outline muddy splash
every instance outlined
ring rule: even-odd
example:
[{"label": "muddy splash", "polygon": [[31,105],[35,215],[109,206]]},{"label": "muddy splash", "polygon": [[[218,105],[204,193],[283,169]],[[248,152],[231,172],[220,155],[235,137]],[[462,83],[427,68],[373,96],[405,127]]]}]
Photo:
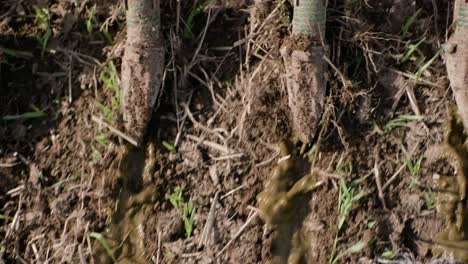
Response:
[{"label": "muddy splash", "polygon": [[456,172],[456,176],[436,176],[434,186],[437,191],[436,207],[439,213],[444,218],[446,225],[445,229],[434,236],[433,240],[434,244],[432,251],[435,256],[440,256],[449,258],[453,258],[464,261],[468,261],[468,223],[467,200],[468,152],[466,144],[467,137],[463,134],[463,123],[453,116],[451,117],[446,135],[445,142],[442,147],[442,156],[448,160],[453,162]]},{"label": "muddy splash", "polygon": [[299,155],[291,142],[284,141],[280,145],[280,152],[281,156],[279,164],[274,169],[270,178],[266,181],[264,191],[259,194],[258,198],[260,215],[265,222],[270,226],[276,229],[277,234],[272,244],[271,253],[272,257],[268,263],[301,263],[310,258],[310,242],[304,234],[302,226],[309,209],[307,205],[311,198],[310,192],[316,189],[324,183],[318,179],[318,174],[313,171],[309,174],[310,170],[310,163]]},{"label": "muddy splash", "polygon": [[147,147],[146,151],[134,148],[124,147],[122,151],[122,160],[119,169],[120,176],[123,182],[123,186],[118,198],[116,209],[109,226],[103,236],[107,239],[110,248],[112,252],[107,252],[103,245],[96,241],[94,248],[95,250],[94,255],[97,263],[148,263],[144,243],[145,239],[144,226],[147,212],[157,199],[157,194],[149,183],[151,176],[154,172],[156,158],[154,145],[150,143]]}]

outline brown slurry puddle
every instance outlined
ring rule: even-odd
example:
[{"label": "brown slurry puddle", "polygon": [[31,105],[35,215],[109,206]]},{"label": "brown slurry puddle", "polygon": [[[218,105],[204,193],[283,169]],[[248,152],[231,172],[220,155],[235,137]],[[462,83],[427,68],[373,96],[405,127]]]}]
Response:
[{"label": "brown slurry puddle", "polygon": [[456,166],[456,176],[440,176],[435,179],[435,188],[438,192],[437,196],[436,205],[438,211],[444,218],[446,225],[445,229],[433,237],[434,245],[431,250],[435,256],[452,257],[459,260],[468,261],[468,223],[467,200],[468,152],[466,144],[467,137],[463,133],[463,124],[453,116],[450,121],[443,148],[444,150],[443,156],[455,162]]},{"label": "brown slurry puddle", "polygon": [[280,153],[281,158],[279,164],[274,168],[270,177],[266,181],[264,191],[259,194],[258,198],[260,214],[263,220],[270,226],[276,229],[277,234],[272,244],[271,251],[272,257],[268,263],[303,263],[310,255],[310,242],[306,237],[302,227],[305,218],[309,212],[308,204],[311,198],[310,192],[321,186],[323,182],[317,180],[318,176],[313,171],[310,175],[310,164],[305,160],[299,156],[293,145],[289,142],[284,141],[280,145]]},{"label": "brown slurry puddle", "polygon": [[118,198],[116,209],[110,224],[103,235],[106,239],[112,251],[114,260],[97,240],[94,246],[94,255],[97,263],[148,263],[145,253],[144,240],[144,228],[143,228],[146,212],[150,208],[148,207],[156,201],[156,193],[148,182],[154,170],[155,158],[155,148],[153,144],[148,144],[146,151],[139,149],[126,148],[122,151],[123,157],[119,169],[119,175],[123,182],[123,186]]}]

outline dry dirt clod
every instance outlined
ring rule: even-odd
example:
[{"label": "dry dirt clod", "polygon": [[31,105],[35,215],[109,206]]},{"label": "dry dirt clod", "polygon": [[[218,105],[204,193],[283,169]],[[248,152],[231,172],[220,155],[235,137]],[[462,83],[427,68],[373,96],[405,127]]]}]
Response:
[{"label": "dry dirt clod", "polygon": [[163,40],[160,31],[160,0],[127,0],[127,39],[122,64],[122,107],[124,123],[127,134],[141,144],[145,135],[147,126],[151,118],[155,103],[160,91],[162,75],[164,68],[164,51]]},{"label": "dry dirt clod", "polygon": [[456,23],[456,27],[455,31],[450,38],[446,46],[445,58],[446,62],[447,72],[459,111],[461,117],[465,128],[468,128],[468,3],[461,0],[457,0],[455,3],[454,16],[454,22]]}]

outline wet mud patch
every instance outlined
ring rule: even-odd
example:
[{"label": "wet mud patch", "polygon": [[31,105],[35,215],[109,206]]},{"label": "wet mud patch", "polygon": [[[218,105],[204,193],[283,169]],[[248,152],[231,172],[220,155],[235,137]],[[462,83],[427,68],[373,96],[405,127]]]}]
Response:
[{"label": "wet mud patch", "polygon": [[276,233],[271,244],[271,257],[268,263],[293,263],[302,262],[306,259],[310,259],[310,241],[306,239],[306,235],[302,229],[303,222],[308,213],[308,207],[303,205],[308,203],[310,199],[310,193],[322,185],[322,181],[318,180],[318,174],[313,172],[309,167],[310,174],[303,176],[307,170],[306,166],[307,162],[297,158],[298,153],[294,153],[292,142],[285,142],[280,143],[280,161],[278,166],[273,169],[272,174],[266,181],[264,185],[264,190],[259,194],[258,199],[260,214],[263,220],[271,227],[275,229]]},{"label": "wet mud patch", "polygon": [[[157,198],[156,193],[148,182],[151,178],[150,172],[145,170],[150,170],[154,162],[154,151],[150,145],[146,154],[144,150],[128,147],[121,150],[122,159],[120,159],[118,179],[122,182],[116,198],[116,209],[112,216],[109,224],[106,228],[106,232],[101,234],[108,242],[111,250],[109,253],[103,243],[99,244],[99,240],[95,242],[95,257],[98,263],[146,263],[146,257],[144,245],[145,233],[143,228],[145,221],[145,213],[149,204],[153,204]],[[144,168],[146,164],[149,168]]]},{"label": "wet mud patch", "polygon": [[434,175],[434,189],[437,195],[435,203],[439,216],[443,221],[445,227],[433,237],[433,242],[432,251],[435,256],[450,257],[464,261],[468,261],[467,239],[468,225],[468,209],[467,198],[468,186],[467,167],[468,156],[466,146],[466,138],[462,121],[452,113],[451,119],[448,121],[444,144],[439,147],[440,154],[434,157],[436,160],[441,158],[450,159],[451,166],[455,169],[455,175]]}]

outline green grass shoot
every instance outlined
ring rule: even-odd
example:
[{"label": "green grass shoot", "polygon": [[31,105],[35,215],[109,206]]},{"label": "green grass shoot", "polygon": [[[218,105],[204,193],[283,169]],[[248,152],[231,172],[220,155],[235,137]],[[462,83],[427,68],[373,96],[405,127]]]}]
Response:
[{"label": "green grass shoot", "polygon": [[423,116],[413,115],[399,115],[398,117],[389,121],[384,127],[387,132],[390,131],[395,128],[400,127],[407,127],[410,122],[415,121],[420,121],[424,119],[424,117]]},{"label": "green grass shoot", "polygon": [[418,81],[422,75],[430,66],[434,61],[434,60],[442,54],[443,50],[444,49],[439,49],[435,55],[427,62],[425,64],[418,68],[417,72],[415,73],[416,79],[416,81]]},{"label": "green grass shoot", "polygon": [[377,222],[376,220],[370,220],[367,225],[368,228],[371,229],[372,229],[376,226]]},{"label": "green grass shoot", "polygon": [[338,203],[338,210],[339,214],[338,219],[338,231],[342,231],[341,230],[346,222],[354,204],[367,194],[363,191],[358,191],[354,183],[347,185],[344,179],[340,177],[340,185]]},{"label": "green grass shoot", "polygon": [[[75,176],[71,176],[57,182],[50,186],[46,187],[45,186],[45,190],[49,190],[57,188],[62,188],[64,184],[65,183],[76,180],[76,179],[81,178],[77,175],[73,175]],[[42,172],[40,176],[41,177],[43,177]]]},{"label": "green grass shoot", "polygon": [[12,57],[17,57],[17,52],[15,50],[3,48],[4,47],[0,47],[0,54],[5,54]]},{"label": "green grass shoot", "polygon": [[182,196],[183,190],[184,189],[178,186],[177,186],[174,191],[173,193],[166,195],[166,197],[174,207],[174,208],[178,209],[182,208],[182,206],[184,202],[184,200]]},{"label": "green grass shoot", "polygon": [[316,161],[318,156],[319,149],[317,144],[314,144],[310,149],[309,151],[305,153],[305,156],[311,164],[312,167],[314,167]]},{"label": "green grass shoot", "polygon": [[112,122],[114,116],[113,113],[112,109],[111,109],[105,105],[97,101],[96,100],[96,104],[105,120],[109,122]]},{"label": "green grass shoot", "polygon": [[407,51],[403,57],[400,62],[400,64],[403,64],[409,60],[415,51],[417,51],[419,47],[426,39],[424,36],[418,43],[414,44],[409,44],[408,46],[409,50]]},{"label": "green grass shoot", "polygon": [[421,166],[422,161],[424,157],[421,157],[417,160],[413,160],[410,154],[409,154],[404,146],[405,145],[401,145],[401,149],[403,153],[405,156],[405,164],[411,174],[411,176],[415,176],[419,173]]},{"label": "green grass shoot", "polygon": [[100,76],[100,80],[106,87],[114,92],[119,92],[118,72],[113,61],[110,61],[104,65],[101,71]]},{"label": "green grass shoot", "polygon": [[423,156],[416,161],[414,161],[410,159],[406,159],[405,162],[406,166],[410,172],[412,176],[416,176],[419,172],[421,167],[421,162],[422,164]]},{"label": "green grass shoot", "polygon": [[421,11],[422,10],[421,8],[417,10],[416,13],[408,18],[402,27],[401,31],[403,34],[404,37],[408,32],[410,28],[414,23],[415,22],[417,17]]},{"label": "green grass shoot", "polygon": [[102,245],[106,252],[113,261],[116,262],[116,260],[114,256],[111,248],[107,240],[102,234],[94,232],[91,232],[89,236],[95,239]]},{"label": "green grass shoot", "polygon": [[[100,115],[105,121],[112,124],[115,120],[115,115],[119,110],[121,104],[120,97],[119,79],[117,70],[113,61],[108,61],[105,65],[101,67],[100,71],[99,80],[104,87],[110,91],[110,103],[106,102],[102,103],[96,100],[95,102]],[[107,129],[99,129],[98,127],[95,139],[101,146],[106,147],[109,145],[110,141],[108,137]],[[97,153],[102,154],[96,150],[94,154],[94,160],[100,160],[101,155],[97,155]]]},{"label": "green grass shoot", "polygon": [[92,35],[94,27],[96,19],[95,18],[96,9],[96,5],[94,5],[89,9],[87,10],[87,14],[86,27],[88,34]]},{"label": "green grass shoot", "polygon": [[193,203],[191,199],[184,205],[183,214],[183,220],[187,238],[191,237],[191,235],[194,229],[194,225],[195,221],[194,222],[195,208],[193,207]]},{"label": "green grass shoot", "polygon": [[192,10],[191,11],[186,21],[185,22],[185,29],[183,33],[183,37],[187,39],[191,39],[194,37],[193,30],[193,21],[195,17],[199,14],[210,4],[212,0],[206,0],[202,2],[196,7]]},{"label": "green grass shoot", "polygon": [[100,134],[95,137],[95,140],[101,145],[105,147],[107,147],[110,142],[109,138],[105,135],[104,134]]},{"label": "green grass shoot", "polygon": [[[346,251],[336,255],[336,250],[338,245],[338,241],[339,235],[342,230],[343,229],[351,211],[352,211],[354,204],[362,198],[368,194],[362,190],[358,190],[361,181],[357,180],[353,181],[347,184],[342,176],[339,181],[338,208],[338,215],[337,224],[338,230],[336,234],[330,258],[328,263],[332,264],[344,256],[343,254],[348,254],[355,250],[359,249],[359,251],[365,246],[359,243],[351,247]],[[338,175],[343,175],[343,154],[338,161],[336,168]],[[351,161],[348,165],[348,174],[352,174],[353,166]]]},{"label": "green grass shoot", "polygon": [[351,246],[345,250],[341,252],[330,262],[333,264],[337,263],[337,261],[350,254],[353,254],[358,253],[364,249],[367,245],[367,243],[363,241],[360,241],[355,244]]},{"label": "green grass shoot", "polygon": [[382,253],[381,256],[382,257],[385,259],[389,260],[393,260],[396,256],[395,252],[394,252],[391,250],[388,249]]},{"label": "green grass shoot", "polygon": [[32,58],[35,56],[30,52],[17,50],[5,48],[0,46],[0,55],[4,54],[7,56],[19,58],[17,57]]},{"label": "green grass shoot", "polygon": [[34,6],[35,14],[35,22],[36,26],[40,29],[40,32],[37,32],[35,36],[41,47],[41,58],[43,58],[46,50],[47,46],[49,40],[52,35],[52,32],[50,24],[50,11],[46,8],[40,8],[36,6]]},{"label": "green grass shoot", "polygon": [[403,145],[401,145],[402,152],[403,152],[406,157],[405,158],[404,163],[409,172],[410,172],[411,176],[410,180],[411,180],[409,187],[412,188],[418,185],[420,185],[420,183],[416,176],[417,176],[419,172],[421,167],[422,161],[425,157],[420,157],[420,158],[416,160],[412,158],[410,154],[408,153]]},{"label": "green grass shoot", "polygon": [[[366,192],[357,190],[359,185],[361,181],[359,179],[351,182],[348,185],[345,181],[343,177],[340,177],[339,184],[338,209],[338,232],[340,232],[344,225],[350,213],[355,202],[359,201],[363,197],[367,194]],[[338,161],[336,168],[338,175],[343,175],[343,154]],[[349,163],[348,166],[349,171],[346,173],[350,174],[352,173],[353,167],[352,163]]]},{"label": "green grass shoot", "polygon": [[424,192],[424,196],[426,208],[429,210],[434,209],[436,206],[436,193],[432,192],[434,191],[429,190],[429,191]]},{"label": "green grass shoot", "polygon": [[94,145],[94,144],[91,145],[92,149],[92,157],[93,163],[97,163],[103,159],[103,155],[101,153]]},{"label": "green grass shoot", "polygon": [[173,153],[177,153],[176,147],[175,146],[171,144],[166,141],[162,141],[162,145],[169,151]]},{"label": "green grass shoot", "polygon": [[46,114],[45,112],[40,110],[34,106],[31,106],[31,109],[32,107],[34,111],[30,112],[28,112],[16,115],[11,115],[3,116],[2,119],[3,120],[5,121],[23,119],[30,119],[39,118],[47,116],[47,112]]},{"label": "green grass shoot", "polygon": [[187,239],[192,235],[194,228],[195,222],[194,218],[195,214],[195,209],[193,205],[193,202],[190,198],[188,202],[186,202],[183,197],[183,188],[177,186],[172,194],[166,195],[166,197],[175,208],[181,210],[182,214],[182,218],[184,225]]},{"label": "green grass shoot", "polygon": [[113,95],[111,99],[112,108],[117,110],[120,106],[120,94],[119,81],[118,72],[113,61],[110,61],[104,65],[101,70],[101,72],[99,78],[100,82],[104,84],[106,88],[112,91]]}]

